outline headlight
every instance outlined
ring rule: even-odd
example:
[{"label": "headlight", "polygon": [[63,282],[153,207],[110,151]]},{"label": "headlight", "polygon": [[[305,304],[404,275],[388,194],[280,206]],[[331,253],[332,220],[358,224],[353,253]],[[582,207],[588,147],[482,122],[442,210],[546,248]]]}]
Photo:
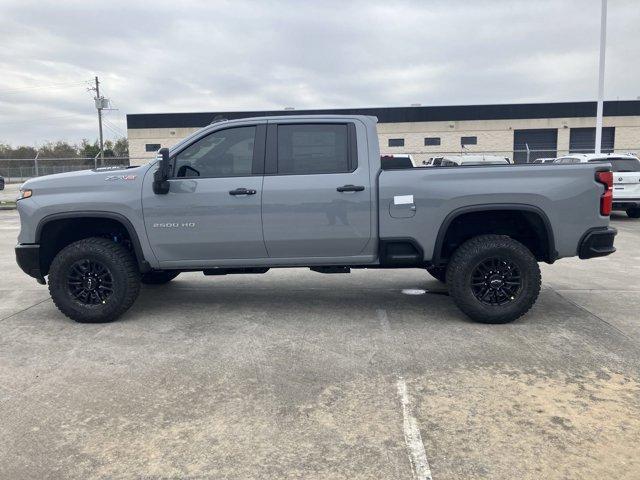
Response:
[{"label": "headlight", "polygon": [[17,200],[20,200],[32,197],[33,193],[34,192],[30,189],[22,189],[21,188],[19,198],[18,196]]}]

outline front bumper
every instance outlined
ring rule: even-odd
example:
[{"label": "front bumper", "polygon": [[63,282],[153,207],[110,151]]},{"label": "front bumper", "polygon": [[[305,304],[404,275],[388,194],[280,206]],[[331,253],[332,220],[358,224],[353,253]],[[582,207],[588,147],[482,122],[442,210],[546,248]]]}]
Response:
[{"label": "front bumper", "polygon": [[46,283],[40,269],[40,245],[36,244],[18,244],[15,248],[16,260],[18,265],[24,272],[38,281],[38,283],[44,284]]},{"label": "front bumper", "polygon": [[605,256],[615,252],[616,248],[613,246],[615,237],[617,233],[617,229],[610,227],[603,227],[589,230],[582,238],[578,250],[579,258],[584,259]]}]

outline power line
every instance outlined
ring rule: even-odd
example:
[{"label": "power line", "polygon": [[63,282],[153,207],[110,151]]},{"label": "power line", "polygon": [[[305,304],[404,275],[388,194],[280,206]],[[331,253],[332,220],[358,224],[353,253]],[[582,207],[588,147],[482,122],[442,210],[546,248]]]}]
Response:
[{"label": "power line", "polygon": [[26,120],[14,122],[0,122],[0,125],[15,125],[27,123],[37,123],[42,120],[76,117],[85,115],[87,114],[81,113],[75,113],[71,114],[58,115],[45,117],[37,117]]},{"label": "power line", "polygon": [[126,134],[118,127],[113,124],[112,124],[103,118],[103,122],[106,127],[114,133],[122,137],[126,137]]},{"label": "power line", "polygon": [[14,89],[6,90],[0,90],[0,95],[9,95],[23,93],[23,92],[38,89],[59,88],[69,86],[82,85],[86,85],[87,81],[75,82],[70,82],[54,84],[23,87]]}]

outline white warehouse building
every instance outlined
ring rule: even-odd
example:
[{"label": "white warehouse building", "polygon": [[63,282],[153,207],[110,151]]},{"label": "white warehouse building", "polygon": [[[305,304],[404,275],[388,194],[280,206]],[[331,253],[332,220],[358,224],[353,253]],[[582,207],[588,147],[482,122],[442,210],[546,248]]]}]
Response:
[{"label": "white warehouse building", "polygon": [[[484,153],[508,157],[518,164],[543,157],[554,157],[568,153],[593,151],[595,140],[596,102],[566,102],[560,103],[509,104],[456,106],[423,106],[401,107],[264,111],[127,114],[127,128],[131,165],[140,164],[153,157],[159,148],[171,146],[193,132],[219,119],[234,119],[261,116],[308,114],[350,114],[377,116],[380,147],[382,154],[411,153],[418,161],[434,156],[447,154]],[[605,101],[602,146],[603,151],[640,152],[640,101]]]}]

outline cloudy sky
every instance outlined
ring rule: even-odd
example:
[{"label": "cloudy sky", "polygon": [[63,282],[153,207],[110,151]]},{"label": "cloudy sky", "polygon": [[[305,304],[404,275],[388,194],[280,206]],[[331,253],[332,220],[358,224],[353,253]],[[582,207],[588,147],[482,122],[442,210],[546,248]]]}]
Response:
[{"label": "cloudy sky", "polygon": [[[103,91],[117,110],[106,113],[106,136],[114,139],[126,132],[126,113],[311,108],[467,104],[591,100],[596,96],[600,8],[600,0],[500,1],[315,1],[292,0],[255,2],[231,1],[54,1],[0,0],[0,143],[35,144],[62,139],[72,141],[97,137],[97,122],[91,92],[86,92],[95,74],[100,77]],[[636,0],[609,0],[606,82],[606,99],[635,99],[640,97],[640,3]]]}]

